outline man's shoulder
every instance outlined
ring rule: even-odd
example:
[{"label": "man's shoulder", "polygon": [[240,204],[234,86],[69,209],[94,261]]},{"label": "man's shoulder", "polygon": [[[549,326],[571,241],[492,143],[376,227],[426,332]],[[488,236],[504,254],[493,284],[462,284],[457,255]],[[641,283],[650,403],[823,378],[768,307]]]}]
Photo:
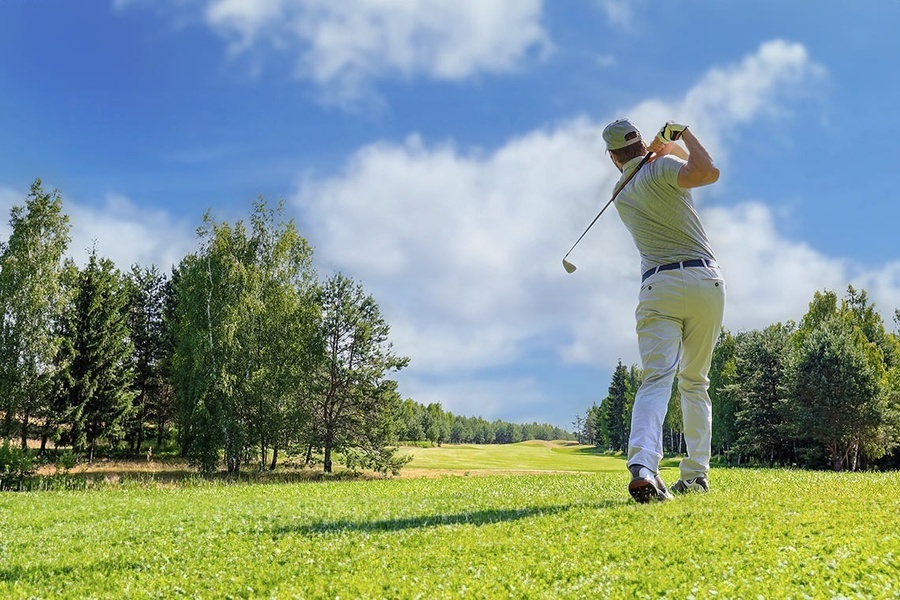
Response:
[{"label": "man's shoulder", "polygon": [[686,161],[672,154],[669,154],[657,157],[652,162],[652,164],[656,164],[663,168],[670,168],[677,167],[679,168],[686,163]]},{"label": "man's shoulder", "polygon": [[660,177],[676,185],[678,174],[681,169],[687,162],[676,156],[670,155],[665,155],[659,157],[650,164],[650,170],[655,176]]}]

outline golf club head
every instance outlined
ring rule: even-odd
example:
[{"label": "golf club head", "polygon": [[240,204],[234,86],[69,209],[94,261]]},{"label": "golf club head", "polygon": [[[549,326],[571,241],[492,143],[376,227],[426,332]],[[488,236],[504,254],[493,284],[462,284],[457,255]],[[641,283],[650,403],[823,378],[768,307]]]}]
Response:
[{"label": "golf club head", "polygon": [[565,259],[564,258],[562,262],[564,267],[564,268],[567,273],[572,273],[576,270],[576,266],[570,262]]}]

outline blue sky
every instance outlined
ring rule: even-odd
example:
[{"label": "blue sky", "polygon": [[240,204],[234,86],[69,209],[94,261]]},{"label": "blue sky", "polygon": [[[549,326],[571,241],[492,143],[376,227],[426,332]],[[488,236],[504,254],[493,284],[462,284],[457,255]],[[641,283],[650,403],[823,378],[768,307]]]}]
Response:
[{"label": "blue sky", "polygon": [[568,276],[559,261],[607,199],[617,176],[598,139],[604,124],[628,115],[650,136],[669,118],[690,124],[722,170],[720,182],[694,195],[728,282],[725,325],[734,332],[801,317],[816,290],[844,291],[849,284],[866,289],[889,326],[900,303],[900,255],[895,236],[900,219],[891,146],[900,135],[900,79],[893,63],[899,54],[900,3],[879,1],[650,2],[646,0],[199,0],[0,0],[0,211],[22,202],[34,178],[60,191],[73,224],[71,254],[81,260],[91,243],[125,269],[135,262],[167,269],[196,247],[194,232],[208,208],[220,220],[244,219],[254,198],[284,199],[302,234],[315,246],[315,264],[322,276],[342,270],[374,295],[391,325],[394,348],[412,362],[399,376],[402,395],[461,414],[570,426],[574,417],[605,396],[615,362],[638,363],[633,317],[639,281],[638,254],[614,211],[605,214],[569,257],[580,269]]}]

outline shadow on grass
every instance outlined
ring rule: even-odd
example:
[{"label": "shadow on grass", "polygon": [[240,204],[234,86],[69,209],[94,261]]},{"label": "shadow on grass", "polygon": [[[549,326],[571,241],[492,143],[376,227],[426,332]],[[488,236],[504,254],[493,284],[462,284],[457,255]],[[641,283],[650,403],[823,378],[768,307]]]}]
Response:
[{"label": "shadow on grass", "polygon": [[624,459],[624,455],[620,454],[610,454],[607,450],[603,450],[597,447],[582,447],[584,448],[568,449],[563,450],[566,454],[577,455],[604,456],[611,458],[620,458]]},{"label": "shadow on grass", "polygon": [[369,521],[358,521],[343,519],[300,525],[286,525],[274,528],[273,535],[279,536],[297,533],[307,535],[352,532],[383,532],[454,525],[470,525],[479,526],[514,521],[527,518],[558,514],[574,509],[606,509],[631,505],[630,501],[625,498],[588,503],[576,503],[564,505],[504,509],[492,509],[452,514],[441,514]]},{"label": "shadow on grass", "polygon": [[[597,447],[584,447],[571,450],[560,449],[560,451],[573,455],[597,456],[612,459],[617,459],[621,460],[623,464],[623,468],[625,467],[626,457],[624,453],[611,453],[610,451],[601,449]],[[667,454],[660,462],[660,468],[669,468],[678,467],[681,459],[681,455],[675,455]]]}]

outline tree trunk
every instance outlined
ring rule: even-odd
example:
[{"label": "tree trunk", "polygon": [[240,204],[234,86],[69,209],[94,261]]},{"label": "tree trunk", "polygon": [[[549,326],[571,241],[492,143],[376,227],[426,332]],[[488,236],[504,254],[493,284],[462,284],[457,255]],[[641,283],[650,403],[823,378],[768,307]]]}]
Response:
[{"label": "tree trunk", "polygon": [[328,473],[332,472],[332,457],[333,434],[327,432],[324,439],[324,472]]},{"label": "tree trunk", "polygon": [[163,443],[164,433],[164,423],[165,425],[164,418],[160,417],[157,423],[157,448],[161,447]]},{"label": "tree trunk", "polygon": [[27,449],[28,431],[29,420],[29,416],[28,412],[25,412],[22,417],[21,436],[21,446],[22,450]]},{"label": "tree trunk", "polygon": [[278,446],[276,445],[273,449],[272,461],[271,462],[269,468],[269,470],[274,471],[276,467],[278,454]]},{"label": "tree trunk", "polygon": [[5,440],[11,438],[12,432],[12,410],[11,406],[7,406],[4,417],[4,425],[3,436]]},{"label": "tree trunk", "polygon": [[144,435],[143,418],[143,414],[141,417],[141,421],[138,426],[138,431],[136,447],[134,454],[136,456],[140,453],[143,442]]},{"label": "tree trunk", "polygon": [[305,462],[306,467],[307,466],[311,463],[313,446],[312,444],[309,444],[307,450]]},{"label": "tree trunk", "polygon": [[832,449],[832,459],[833,469],[835,472],[839,472],[843,470],[844,457],[843,457],[841,452],[834,446]]}]

